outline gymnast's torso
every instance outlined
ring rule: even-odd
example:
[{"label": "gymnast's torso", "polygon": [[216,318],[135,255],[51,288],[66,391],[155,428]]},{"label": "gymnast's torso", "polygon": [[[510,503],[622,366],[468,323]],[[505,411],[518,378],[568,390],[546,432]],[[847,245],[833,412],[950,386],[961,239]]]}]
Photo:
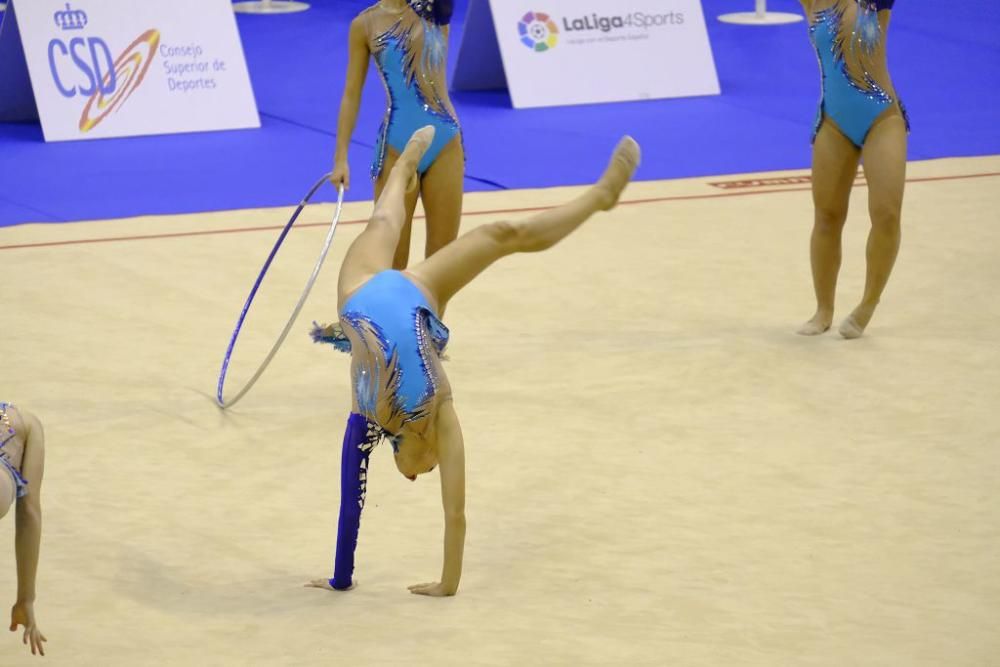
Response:
[{"label": "gymnast's torso", "polygon": [[433,125],[436,130],[435,139],[419,165],[418,172],[423,174],[446,146],[461,133],[457,116],[447,91],[446,72],[448,23],[450,19],[450,7],[445,11],[444,6],[449,3],[442,0],[408,0],[398,8],[389,7],[380,2],[366,9],[360,16],[366,31],[369,47],[386,89],[388,106],[379,134],[375,159],[372,166],[372,177],[377,179],[383,168],[388,147],[401,153],[412,133],[426,125]]},{"label": "gymnast's torso", "polygon": [[830,118],[852,142],[861,147],[873,123],[884,114],[896,112],[904,113],[900,105],[888,71],[886,53],[886,33],[894,0],[814,0],[803,3],[810,18],[809,33],[818,57],[822,76],[822,99],[817,121],[816,130],[825,118]]},{"label": "gymnast's torso", "polygon": [[347,299],[340,311],[340,326],[349,345],[337,347],[352,354],[353,411],[373,421],[390,436],[398,435],[405,426],[419,432],[423,430],[422,425],[432,417],[438,404],[451,397],[451,388],[441,364],[441,358],[449,337],[449,331],[437,317],[426,293],[404,272],[389,270],[375,275]]}]

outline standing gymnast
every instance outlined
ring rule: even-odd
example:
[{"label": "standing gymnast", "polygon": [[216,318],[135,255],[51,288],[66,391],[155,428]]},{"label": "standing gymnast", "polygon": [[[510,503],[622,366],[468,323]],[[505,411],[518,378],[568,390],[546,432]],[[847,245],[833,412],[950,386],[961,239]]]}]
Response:
[{"label": "standing gymnast", "polygon": [[0,518],[6,515],[16,500],[15,548],[17,568],[17,599],[11,610],[10,631],[15,632],[19,626],[24,626],[23,642],[30,645],[32,654],[44,655],[43,642],[48,641],[38,628],[34,612],[35,586],[41,535],[41,516],[40,491],[44,468],[44,436],[41,423],[32,413],[5,402],[0,402]]},{"label": "standing gymnast", "polygon": [[797,331],[804,335],[818,335],[828,330],[832,323],[837,278],[841,263],[841,240],[851,192],[861,160],[869,192],[868,202],[871,225],[867,246],[867,275],[862,301],[839,327],[840,334],[847,339],[860,338],[872,317],[891,273],[900,246],[900,221],[905,179],[908,121],[894,89],[887,68],[885,37],[894,0],[800,0],[810,18],[810,36],[818,55],[822,80],[822,96],[813,143],[812,188],[816,214],[811,239],[811,266],[817,305],[816,314]]},{"label": "standing gymnast", "polygon": [[464,444],[450,386],[440,360],[450,333],[437,317],[451,298],[492,263],[512,253],[545,251],[568,235],[595,213],[613,208],[639,163],[640,150],[629,136],[620,141],[603,176],[590,189],[569,203],[519,222],[495,222],[474,229],[406,272],[391,270],[393,252],[406,222],[406,193],[415,186],[419,164],[436,137],[433,126],[416,132],[391,171],[367,227],[349,248],[341,269],[338,286],[339,325],[314,328],[313,338],[351,352],[352,408],[343,445],[341,476],[342,496],[334,578],[311,581],[310,586],[343,590],[351,587],[358,526],[364,501],[369,452],[384,435],[391,442],[398,470],[411,481],[439,465],[445,522],[443,569],[439,581],[410,586],[411,593],[444,597],[456,594],[461,576],[466,524],[464,513],[465,487]]},{"label": "standing gymnast", "polygon": [[350,25],[348,67],[339,116],[332,183],[349,187],[348,147],[355,127],[370,56],[374,60],[386,88],[388,108],[379,133],[371,171],[377,199],[386,185],[388,174],[411,135],[419,128],[431,124],[436,130],[435,139],[418,165],[419,187],[404,194],[405,225],[401,228],[392,264],[395,269],[404,269],[408,262],[412,219],[418,196],[422,200],[427,220],[425,256],[429,256],[457,237],[461,215],[465,161],[459,123],[448,93],[446,78],[447,43],[453,0],[381,0],[357,15]]}]

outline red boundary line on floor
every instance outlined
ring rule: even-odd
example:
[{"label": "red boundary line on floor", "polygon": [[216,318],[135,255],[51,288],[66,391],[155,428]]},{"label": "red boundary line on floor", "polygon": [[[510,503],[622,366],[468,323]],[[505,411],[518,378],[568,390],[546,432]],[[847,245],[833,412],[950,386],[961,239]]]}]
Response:
[{"label": "red boundary line on floor", "polygon": [[[262,231],[273,231],[283,229],[283,224],[262,226],[129,236],[6,245],[0,245],[0,250],[7,250],[116,242],[165,239]],[[811,191],[811,187],[806,187],[712,193],[700,195],[681,195],[620,201],[619,205],[638,205],[663,202],[749,196],[794,192]],[[463,217],[517,213],[525,213],[549,210],[557,205],[463,212]],[[906,179],[906,183],[914,183],[969,179],[1000,176],[1000,171],[987,173]],[[295,228],[327,226],[330,222],[305,222],[296,224]],[[367,219],[342,221],[338,224],[364,224]],[[416,216],[417,220],[425,216]]]}]

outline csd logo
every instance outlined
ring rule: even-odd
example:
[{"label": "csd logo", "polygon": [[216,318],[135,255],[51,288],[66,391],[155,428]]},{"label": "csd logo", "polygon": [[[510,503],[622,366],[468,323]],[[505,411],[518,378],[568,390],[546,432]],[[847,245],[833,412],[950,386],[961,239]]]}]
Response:
[{"label": "csd logo", "polygon": [[[68,44],[55,38],[50,42],[48,52],[50,66],[57,89],[64,97],[71,98],[78,95],[91,96],[99,90],[105,94],[112,94],[116,88],[115,74],[110,50],[102,39],[95,37],[85,39],[78,37],[70,40]],[[81,85],[75,85],[76,81],[68,77],[64,80],[60,75],[57,60],[69,60],[74,68],[86,78]]]},{"label": "csd logo", "polygon": [[121,106],[142,82],[156,53],[160,38],[159,30],[149,29],[137,38],[115,59],[105,41],[98,37],[71,36],[67,34],[82,30],[88,25],[88,16],[83,10],[73,9],[68,2],[64,11],[56,12],[53,17],[56,25],[63,33],[63,38],[53,38],[48,44],[48,59],[55,86],[61,95],[67,98],[88,97],[79,124],[81,132],[88,132]]},{"label": "csd logo", "polygon": [[[71,98],[78,95],[89,96],[94,94],[99,90],[105,94],[112,94],[116,87],[112,55],[105,41],[97,37],[86,38],[77,36],[64,41],[57,38],[50,41],[48,48],[48,57],[50,67],[56,87],[64,97]],[[86,13],[81,10],[73,10],[67,2],[65,11],[57,12],[54,16],[56,25],[64,31],[78,31],[86,27],[88,21]]]}]

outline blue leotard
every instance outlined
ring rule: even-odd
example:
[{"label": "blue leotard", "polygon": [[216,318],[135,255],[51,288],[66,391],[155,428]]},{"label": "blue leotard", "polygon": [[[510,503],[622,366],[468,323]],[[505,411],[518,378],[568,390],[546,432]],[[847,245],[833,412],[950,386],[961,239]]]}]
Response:
[{"label": "blue leotard", "polygon": [[[891,84],[887,81],[878,81],[873,73],[876,58],[884,58],[884,38],[877,12],[892,9],[895,0],[834,0],[831,5],[815,12],[809,30],[819,61],[822,77],[822,97],[813,136],[818,132],[824,118],[831,118],[838,128],[858,147],[862,146],[873,124],[889,108],[898,102],[889,92]],[[900,103],[900,110],[906,120],[905,110]]]},{"label": "blue leotard", "polygon": [[431,124],[436,130],[435,138],[418,166],[418,173],[424,175],[444,148],[462,131],[447,96],[445,67],[447,52],[446,28],[451,18],[451,2],[441,0],[407,0],[407,6],[397,13],[377,3],[362,13],[369,37],[369,46],[387,92],[388,108],[380,130],[371,172],[374,179],[378,178],[384,165],[387,148],[391,147],[401,153],[414,131]]},{"label": "blue leotard", "polygon": [[344,304],[340,314],[340,327],[353,329],[354,339],[363,343],[364,349],[352,349],[351,340],[344,334],[327,335],[319,327],[312,332],[314,340],[333,344],[342,351],[350,352],[354,358],[352,382],[360,414],[379,425],[389,436],[396,436],[401,425],[426,417],[430,404],[438,389],[438,378],[435,369],[436,360],[443,352],[449,337],[449,331],[437,317],[420,289],[400,271],[388,270],[375,275]]},{"label": "blue leotard", "polygon": [[[4,449],[13,439],[16,433],[11,423],[7,409],[15,407],[11,404],[6,402],[0,402],[0,468],[6,469],[13,479],[17,498],[23,497],[28,491],[28,483],[22,475],[19,469],[20,461],[16,462],[12,460],[10,453]],[[18,458],[24,458],[22,453]]]}]

